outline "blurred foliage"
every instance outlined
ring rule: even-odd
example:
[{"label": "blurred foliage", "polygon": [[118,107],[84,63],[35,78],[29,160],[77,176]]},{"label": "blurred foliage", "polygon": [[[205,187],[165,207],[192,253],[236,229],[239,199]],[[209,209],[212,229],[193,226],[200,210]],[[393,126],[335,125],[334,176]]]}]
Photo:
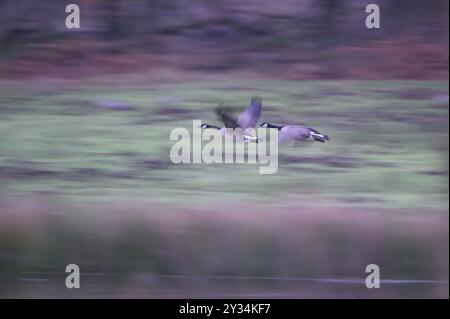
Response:
[{"label": "blurred foliage", "polygon": [[[4,297],[55,297],[62,298],[85,297],[131,297],[188,298],[223,297],[289,297],[365,298],[384,297],[445,297],[448,293],[448,217],[431,211],[418,213],[394,210],[315,208],[270,209],[266,208],[223,206],[219,208],[169,209],[152,205],[106,205],[100,207],[81,205],[56,205],[43,201],[29,200],[21,204],[3,202],[0,229],[0,269],[1,275],[0,295]],[[364,283],[366,265],[376,262],[381,267],[382,275],[381,289],[366,289]],[[81,270],[81,289],[69,290],[64,287],[65,266],[70,263],[77,263]]]},{"label": "blurred foliage", "polygon": [[423,1],[414,0],[404,1],[381,0],[377,2],[381,9],[381,28],[368,30],[364,25],[367,2],[362,0],[335,1],[325,0],[284,0],[282,4],[267,0],[256,1],[250,0],[215,1],[197,0],[180,1],[146,0],[77,0],[81,13],[81,29],[68,30],[64,27],[66,2],[51,0],[37,2],[30,0],[2,0],[0,4],[0,67],[0,77],[9,78],[40,76],[74,77],[105,73],[144,71],[160,73],[161,66],[200,74],[244,70],[272,75],[281,74],[290,78],[314,79],[327,78],[355,78],[448,79],[448,0]]}]

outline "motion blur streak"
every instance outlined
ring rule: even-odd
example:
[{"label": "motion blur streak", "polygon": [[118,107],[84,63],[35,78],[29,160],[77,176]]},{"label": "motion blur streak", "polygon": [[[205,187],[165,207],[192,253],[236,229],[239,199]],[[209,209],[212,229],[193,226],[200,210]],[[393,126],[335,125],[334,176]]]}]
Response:
[{"label": "motion blur streak", "polygon": [[[380,0],[380,29],[365,26],[367,1],[295,0],[168,1],[162,0],[73,0],[80,7],[80,28],[67,29],[65,1],[3,0],[0,9],[0,298],[88,297],[129,298],[214,298],[448,298],[449,240],[449,176],[448,1]],[[242,111],[252,96],[262,96],[264,105],[257,127],[263,122],[307,126],[330,136],[330,141],[279,146],[277,174],[261,176],[253,164],[174,164],[170,159],[170,131],[177,127],[191,128],[194,119],[223,128],[211,110],[221,105]],[[381,288],[367,289],[364,283],[367,264],[379,265]],[[75,263],[80,269],[80,288],[65,288],[66,265]]]}]

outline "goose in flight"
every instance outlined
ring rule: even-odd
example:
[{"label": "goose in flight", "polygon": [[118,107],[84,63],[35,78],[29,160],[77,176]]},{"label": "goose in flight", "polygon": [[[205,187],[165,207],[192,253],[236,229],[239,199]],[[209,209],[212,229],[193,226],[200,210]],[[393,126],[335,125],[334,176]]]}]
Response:
[{"label": "goose in flight", "polygon": [[287,125],[287,126],[271,124],[267,122],[263,122],[260,126],[266,128],[273,128],[278,129],[279,133],[279,143],[302,141],[312,141],[314,140],[323,143],[329,140],[329,136],[321,133],[314,129],[305,126],[295,125]]},{"label": "goose in flight", "polygon": [[[262,109],[262,100],[258,97],[254,96],[251,100],[250,105],[241,113],[237,119],[232,115],[230,108],[220,106],[215,109],[215,112],[219,119],[224,123],[224,127],[222,128],[205,123],[201,125],[201,128],[208,128],[219,129],[222,135],[226,136],[227,132],[226,128],[233,129],[233,137],[235,141],[238,140],[245,142],[253,141],[258,142],[258,138],[251,135],[250,129],[253,131],[260,117]],[[242,133],[239,131],[242,130]]]}]

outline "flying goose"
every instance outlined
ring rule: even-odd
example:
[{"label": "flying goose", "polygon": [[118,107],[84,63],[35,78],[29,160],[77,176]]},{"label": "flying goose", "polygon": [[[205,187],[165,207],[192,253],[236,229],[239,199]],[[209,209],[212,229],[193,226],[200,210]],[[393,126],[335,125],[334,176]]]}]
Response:
[{"label": "flying goose", "polygon": [[236,120],[231,113],[230,108],[220,106],[216,108],[215,113],[224,124],[225,126],[222,128],[205,123],[201,125],[201,128],[212,128],[219,129],[222,135],[226,135],[226,128],[237,129],[243,129],[243,135],[239,137],[240,133],[234,130],[234,139],[243,140],[244,142],[248,142],[252,140],[258,143],[258,138],[250,135],[248,131],[250,129],[254,129],[258,121],[261,114],[262,106],[262,101],[259,97],[255,96],[251,99],[250,105],[241,113]]},{"label": "flying goose", "polygon": [[279,130],[279,142],[282,143],[292,141],[310,141],[314,140],[323,143],[329,140],[329,136],[321,133],[314,129],[308,127],[297,125],[290,125],[284,126],[271,124],[267,122],[263,122],[260,126],[266,128],[275,128]]}]

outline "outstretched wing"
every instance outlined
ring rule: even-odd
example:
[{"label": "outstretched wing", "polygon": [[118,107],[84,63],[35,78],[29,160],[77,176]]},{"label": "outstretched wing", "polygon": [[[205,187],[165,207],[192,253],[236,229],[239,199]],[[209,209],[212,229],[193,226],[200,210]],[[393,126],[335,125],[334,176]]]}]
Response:
[{"label": "outstretched wing", "polygon": [[232,114],[230,108],[221,106],[218,106],[215,110],[215,112],[219,119],[223,122],[225,127],[234,129],[236,128],[240,128],[240,126],[237,121]]},{"label": "outstretched wing", "polygon": [[237,121],[237,123],[242,129],[253,128],[255,127],[261,115],[262,109],[262,99],[257,96],[253,96],[251,100],[250,104],[240,115]]}]

